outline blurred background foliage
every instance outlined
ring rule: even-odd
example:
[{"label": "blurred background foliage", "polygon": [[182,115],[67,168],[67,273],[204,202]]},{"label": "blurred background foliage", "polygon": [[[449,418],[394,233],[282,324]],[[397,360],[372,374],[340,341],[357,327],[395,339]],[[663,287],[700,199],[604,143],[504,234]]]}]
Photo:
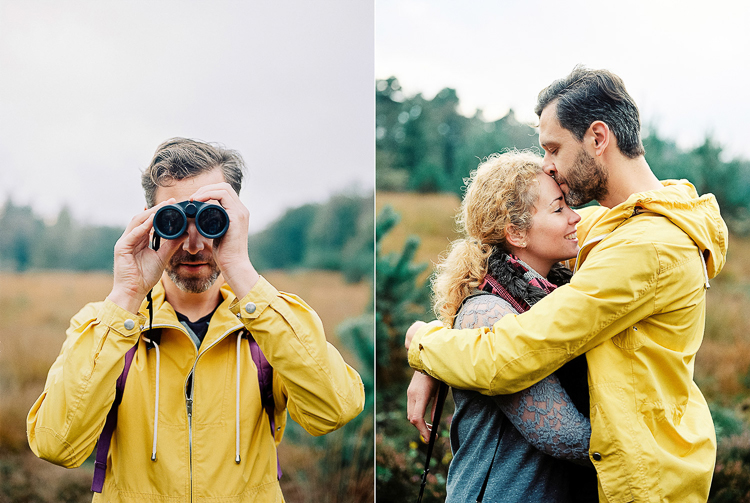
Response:
[{"label": "blurred background foliage", "polygon": [[[348,282],[355,283],[364,280],[372,281],[373,267],[373,195],[339,194],[321,204],[308,204],[287,210],[284,214],[262,231],[249,237],[249,253],[258,271],[276,269],[313,269],[339,271],[343,273]],[[113,247],[125,228],[85,225],[74,221],[68,208],[62,208],[53,222],[44,221],[30,206],[16,204],[9,196],[0,210],[0,271],[22,271],[45,269],[60,269],[80,271],[111,271],[113,266]]]},{"label": "blurred background foliage", "polygon": [[[406,391],[412,372],[408,366],[402,337],[414,319],[434,319],[430,304],[429,278],[435,264],[457,236],[454,220],[463,191],[463,181],[485,156],[511,148],[539,150],[536,130],[530,125],[518,123],[512,110],[499,120],[487,122],[479,109],[469,118],[458,113],[458,92],[447,87],[428,100],[420,94],[406,97],[395,77],[376,81],[376,184],[377,188],[376,301],[377,404],[376,413],[376,473],[377,501],[387,502],[415,501],[427,448],[406,418]],[[699,193],[715,193],[731,234],[727,265],[713,282],[707,296],[706,334],[696,359],[695,379],[709,403],[717,432],[718,455],[709,502],[750,501],[750,319],[746,315],[750,302],[750,162],[744,159],[726,159],[719,140],[709,135],[695,148],[683,148],[659,134],[656,124],[646,125],[642,134],[648,162],[658,178],[686,178],[694,184]],[[448,433],[453,408],[449,394],[428,479],[424,502],[442,501],[445,497],[445,480],[451,457]]]}]

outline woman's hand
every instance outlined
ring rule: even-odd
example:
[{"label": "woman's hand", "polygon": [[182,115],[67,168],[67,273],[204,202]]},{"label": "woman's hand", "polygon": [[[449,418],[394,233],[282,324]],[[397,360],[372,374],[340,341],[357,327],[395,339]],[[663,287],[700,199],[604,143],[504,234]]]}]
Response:
[{"label": "woman's hand", "polygon": [[423,374],[419,372],[415,372],[407,391],[407,417],[412,425],[416,427],[425,443],[429,440],[431,427],[424,419],[427,408],[432,402],[430,419],[434,421],[434,414],[437,400],[436,399],[440,382],[429,375]]}]

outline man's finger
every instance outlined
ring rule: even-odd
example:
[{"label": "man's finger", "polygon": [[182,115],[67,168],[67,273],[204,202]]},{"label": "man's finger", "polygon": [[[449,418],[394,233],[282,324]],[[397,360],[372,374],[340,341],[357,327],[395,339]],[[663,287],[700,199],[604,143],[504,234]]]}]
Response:
[{"label": "man's finger", "polygon": [[429,441],[431,428],[426,422],[423,417],[415,416],[410,418],[410,423],[416,427],[423,441]]},{"label": "man's finger", "polygon": [[133,217],[126,227],[125,231],[123,235],[130,233],[134,228],[141,225],[153,215],[164,205],[171,204],[175,202],[175,198],[170,198],[170,199],[143,211]]},{"label": "man's finger", "polygon": [[191,200],[195,200],[204,202],[210,199],[220,200],[218,198],[212,196],[217,194],[221,197],[228,197],[239,200],[239,196],[231,186],[231,185],[223,181],[222,183],[207,185],[200,188],[191,196]]},{"label": "man's finger", "polygon": [[124,232],[118,243],[121,244],[125,251],[130,251],[143,242],[144,238],[148,241],[149,234],[153,224],[154,213],[150,213],[143,222],[128,229]]},{"label": "man's finger", "polygon": [[405,335],[405,348],[408,350],[410,347],[411,341],[413,337],[418,330],[418,329],[427,324],[424,321],[417,320],[409,327]]}]

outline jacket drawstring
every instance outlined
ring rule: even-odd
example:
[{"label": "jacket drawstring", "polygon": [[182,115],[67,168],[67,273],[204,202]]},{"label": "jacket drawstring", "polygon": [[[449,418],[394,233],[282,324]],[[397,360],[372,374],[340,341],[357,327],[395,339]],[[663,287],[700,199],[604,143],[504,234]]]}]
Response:
[{"label": "jacket drawstring", "polygon": [[709,280],[709,276],[707,270],[706,260],[703,252],[699,247],[699,252],[701,257],[705,278],[705,288],[708,289],[710,288]]},{"label": "jacket drawstring", "polygon": [[[240,354],[242,331],[237,336],[237,344],[236,355],[237,361],[236,365],[237,369],[236,396],[236,450],[235,463],[239,464],[241,462],[240,449],[240,359]],[[156,351],[156,379],[154,428],[152,451],[151,460],[155,462],[156,458],[157,437],[158,429],[159,399],[160,369],[160,353],[158,344],[144,336],[144,340],[148,343],[152,343]]]},{"label": "jacket drawstring", "polygon": [[243,332],[239,331],[237,338],[236,357],[236,367],[237,371],[236,386],[236,452],[235,463],[239,464],[241,460],[240,455],[240,354],[241,340]]},{"label": "jacket drawstring", "polygon": [[152,343],[156,351],[156,378],[155,401],[154,409],[155,408],[153,431],[153,440],[151,460],[156,461],[157,431],[158,426],[159,404],[160,372],[160,352],[158,344],[144,336],[144,340],[148,343]]}]

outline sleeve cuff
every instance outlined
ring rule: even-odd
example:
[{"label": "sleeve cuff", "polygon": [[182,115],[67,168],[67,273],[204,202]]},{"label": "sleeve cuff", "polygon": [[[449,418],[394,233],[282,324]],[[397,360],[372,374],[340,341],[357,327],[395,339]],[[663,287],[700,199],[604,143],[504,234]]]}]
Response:
[{"label": "sleeve cuff", "polygon": [[236,298],[229,306],[230,311],[234,314],[241,320],[252,320],[258,318],[263,311],[278,297],[279,293],[262,275],[249,293],[241,299]]},{"label": "sleeve cuff", "polygon": [[125,337],[132,337],[140,334],[146,322],[145,316],[139,313],[137,314],[132,313],[122,308],[107,298],[103,304],[98,316],[98,321],[121,335]]},{"label": "sleeve cuff", "polygon": [[415,334],[412,339],[408,353],[408,360],[409,364],[414,370],[422,372],[424,371],[420,356],[421,348],[421,338],[432,328],[429,324],[420,328]]}]

